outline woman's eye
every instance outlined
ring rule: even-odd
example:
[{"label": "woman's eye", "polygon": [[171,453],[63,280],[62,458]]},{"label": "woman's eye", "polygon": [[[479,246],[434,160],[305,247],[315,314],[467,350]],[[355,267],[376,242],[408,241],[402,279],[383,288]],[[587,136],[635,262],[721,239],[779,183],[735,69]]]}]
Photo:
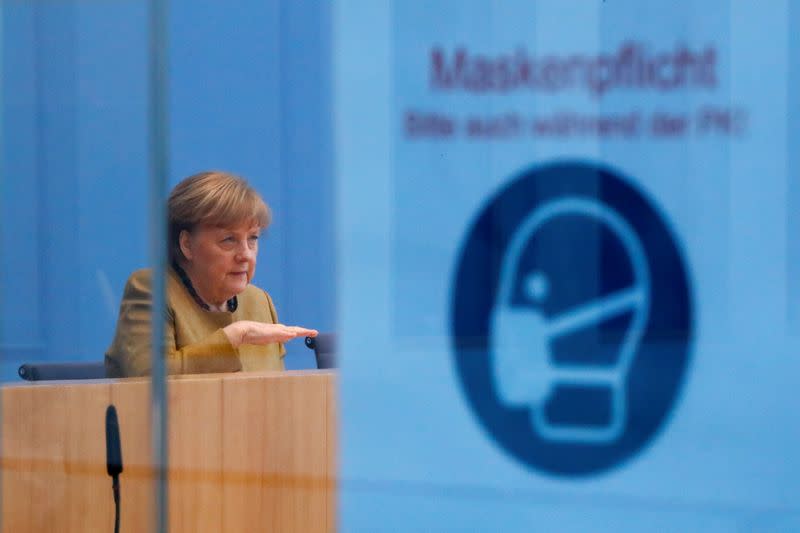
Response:
[{"label": "woman's eye", "polygon": [[230,236],[223,238],[223,241],[221,242],[227,243],[231,243],[235,241],[234,237]]},{"label": "woman's eye", "polygon": [[257,241],[259,238],[259,236],[257,235],[252,235],[249,237],[251,241]]}]

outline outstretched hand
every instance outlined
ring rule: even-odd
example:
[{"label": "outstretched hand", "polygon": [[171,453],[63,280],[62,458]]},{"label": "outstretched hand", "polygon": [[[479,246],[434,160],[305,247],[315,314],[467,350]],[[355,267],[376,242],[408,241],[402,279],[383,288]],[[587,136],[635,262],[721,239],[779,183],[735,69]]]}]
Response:
[{"label": "outstretched hand", "polygon": [[233,346],[237,347],[242,344],[263,345],[277,342],[282,343],[298,337],[315,337],[319,334],[317,330],[296,326],[288,326],[281,324],[270,324],[253,321],[238,321],[225,327],[223,330]]}]

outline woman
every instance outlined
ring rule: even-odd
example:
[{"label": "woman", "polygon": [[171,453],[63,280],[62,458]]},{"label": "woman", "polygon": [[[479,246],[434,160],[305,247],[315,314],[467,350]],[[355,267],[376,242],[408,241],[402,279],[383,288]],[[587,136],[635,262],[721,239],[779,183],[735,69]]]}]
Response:
[{"label": "woman", "polygon": [[[316,330],[279,324],[272,300],[266,292],[250,284],[255,271],[259,233],[270,224],[270,210],[259,195],[242,178],[222,172],[206,172],[186,178],[173,189],[168,202],[170,263],[166,283],[166,305],[165,342],[167,370],[169,374],[226,372],[260,370],[283,370],[284,343],[296,337],[316,336]],[[151,333],[152,271],[146,269],[133,272],[125,288],[114,340],[105,356],[108,377],[147,376],[151,371]]]}]

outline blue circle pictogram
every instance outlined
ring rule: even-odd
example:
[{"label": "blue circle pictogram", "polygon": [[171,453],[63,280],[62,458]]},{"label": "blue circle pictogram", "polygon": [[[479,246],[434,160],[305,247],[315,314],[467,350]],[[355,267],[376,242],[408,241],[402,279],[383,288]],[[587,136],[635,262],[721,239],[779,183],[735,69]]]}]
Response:
[{"label": "blue circle pictogram", "polygon": [[465,395],[481,424],[503,449],[528,466],[554,475],[573,476],[596,474],[614,468],[643,449],[663,425],[677,399],[687,369],[692,333],[692,306],[689,282],[681,250],[662,214],[649,199],[620,174],[608,168],[581,163],[565,162],[528,170],[514,179],[487,203],[471,226],[459,257],[451,307],[451,331],[457,372]]}]

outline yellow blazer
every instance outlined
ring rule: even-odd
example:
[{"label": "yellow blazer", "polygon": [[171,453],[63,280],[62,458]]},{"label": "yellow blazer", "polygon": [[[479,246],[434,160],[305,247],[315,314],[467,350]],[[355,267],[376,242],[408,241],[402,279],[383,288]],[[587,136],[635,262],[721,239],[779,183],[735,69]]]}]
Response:
[{"label": "yellow blazer", "polygon": [[[238,307],[234,313],[203,310],[194,300],[171,267],[167,274],[166,293],[165,341],[167,370],[168,374],[207,373],[284,369],[285,347],[279,343],[264,345],[242,345],[235,349],[221,328],[242,319],[277,324],[277,313],[270,296],[263,290],[250,284],[238,297]],[[104,357],[108,377],[125,377],[149,375],[151,371],[151,338],[152,270],[142,269],[133,273],[127,281],[122,301],[114,339]]]}]

